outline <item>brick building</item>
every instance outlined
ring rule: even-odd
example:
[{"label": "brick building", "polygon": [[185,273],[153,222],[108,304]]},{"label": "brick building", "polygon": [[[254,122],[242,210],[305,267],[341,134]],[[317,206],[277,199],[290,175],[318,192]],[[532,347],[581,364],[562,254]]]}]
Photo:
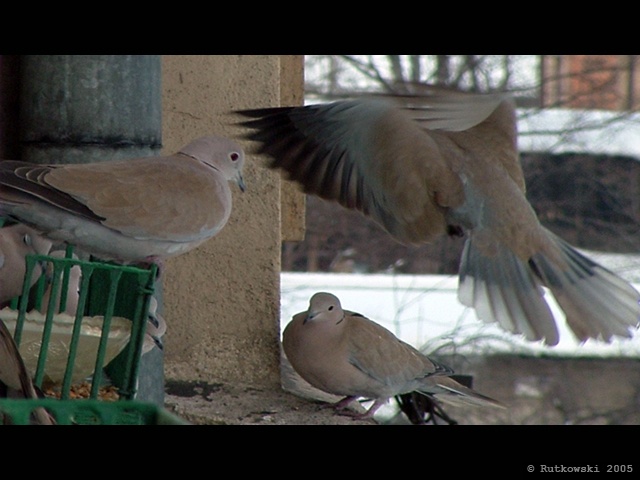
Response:
[{"label": "brick building", "polygon": [[541,95],[541,103],[543,107],[559,106],[573,108],[617,110],[637,110],[640,106],[640,55],[542,55],[540,61],[542,90]]}]

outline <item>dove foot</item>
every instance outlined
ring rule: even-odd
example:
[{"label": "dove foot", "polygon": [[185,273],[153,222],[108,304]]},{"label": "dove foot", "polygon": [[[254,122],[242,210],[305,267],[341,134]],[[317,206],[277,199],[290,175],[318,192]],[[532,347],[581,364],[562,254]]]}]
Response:
[{"label": "dove foot", "polygon": [[163,258],[156,256],[148,256],[144,261],[140,263],[140,267],[148,269],[153,265],[157,266],[156,280],[160,280],[164,271],[165,267],[165,262]]},{"label": "dove foot", "polygon": [[348,405],[359,397],[355,396],[348,396],[332,405],[335,410],[339,415],[351,417],[355,419],[366,419],[373,418],[374,414],[386,401],[375,401],[373,405],[365,412],[358,412],[348,409]]}]

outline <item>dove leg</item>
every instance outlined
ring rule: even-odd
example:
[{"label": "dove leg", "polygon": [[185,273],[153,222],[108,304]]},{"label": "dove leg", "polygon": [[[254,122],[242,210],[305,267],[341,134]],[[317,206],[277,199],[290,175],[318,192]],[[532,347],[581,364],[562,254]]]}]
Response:
[{"label": "dove leg", "polygon": [[159,280],[162,276],[165,266],[165,261],[161,257],[155,256],[146,257],[142,265],[145,267],[148,267],[154,264],[157,266],[156,280]]},{"label": "dove leg", "polygon": [[373,418],[374,413],[383,405],[386,403],[387,399],[377,399],[373,404],[366,412],[362,413],[352,411],[348,410],[345,410],[346,406],[359,397],[353,396],[348,396],[343,399],[334,405],[334,407],[339,414],[359,419]]},{"label": "dove leg", "polygon": [[339,411],[346,409],[349,404],[358,398],[357,396],[347,396],[342,399],[336,403],[329,405],[332,407],[336,410]]}]

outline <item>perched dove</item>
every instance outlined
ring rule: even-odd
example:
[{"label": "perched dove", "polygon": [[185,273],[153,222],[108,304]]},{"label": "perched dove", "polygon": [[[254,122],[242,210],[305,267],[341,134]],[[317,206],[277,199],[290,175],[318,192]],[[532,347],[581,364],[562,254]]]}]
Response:
[{"label": "perched dove", "polygon": [[240,123],[254,130],[243,136],[258,142],[258,152],[272,157],[269,167],[284,171],[308,193],[359,211],[379,224],[398,241],[408,244],[426,243],[443,234],[467,237],[460,264],[458,297],[462,304],[474,308],[478,317],[487,322],[497,321],[502,328],[533,341],[542,340],[550,346],[559,342],[558,328],[541,286],[548,287],[565,314],[568,325],[580,341],[595,338],[609,342],[613,336],[631,337],[640,320],[640,294],[632,286],[579,252],[541,225],[525,194],[525,181],[519,160],[515,108],[511,99],[502,95],[480,95],[434,89],[429,96],[396,98],[382,96],[306,106],[268,108],[235,112],[253,118]]},{"label": "perched dove", "polygon": [[385,328],[360,314],[342,309],[339,299],[330,293],[318,292],[311,297],[308,311],[295,314],[283,333],[282,344],[285,355],[297,373],[313,386],[325,392],[346,397],[334,405],[340,410],[359,397],[375,401],[365,414],[350,413],[358,417],[371,417],[390,397],[411,392],[419,392],[448,404],[504,407],[499,402],[467,388],[450,377],[453,371],[446,367],[433,361],[410,345],[402,341]]},{"label": "perched dove", "polygon": [[[46,255],[53,244],[28,226],[19,223],[0,228],[0,307],[7,305],[11,299],[22,294],[26,270],[26,262],[25,257],[30,254],[39,254]],[[43,271],[33,271],[31,278],[31,287],[35,284]]]},{"label": "perched dove", "polygon": [[[5,324],[0,318],[0,398],[27,399],[35,399],[40,398],[12,336]],[[31,423],[36,424],[51,425],[56,423],[54,419],[47,411],[42,408],[35,408],[31,414]],[[3,423],[11,423],[9,419],[5,418]]]},{"label": "perched dove", "polygon": [[83,164],[40,165],[10,160],[0,161],[0,214],[8,215],[39,230],[50,239],[67,242],[101,259],[127,263],[148,263],[187,252],[217,234],[226,224],[231,212],[232,198],[228,182],[234,180],[244,192],[242,173],[245,155],[241,147],[225,137],[210,136],[196,139],[172,155]]}]

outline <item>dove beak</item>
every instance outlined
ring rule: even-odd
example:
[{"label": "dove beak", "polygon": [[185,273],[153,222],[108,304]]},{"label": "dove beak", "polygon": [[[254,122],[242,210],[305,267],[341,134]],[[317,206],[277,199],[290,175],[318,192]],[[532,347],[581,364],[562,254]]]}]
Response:
[{"label": "dove beak", "polygon": [[309,312],[306,316],[303,321],[303,325],[307,323],[308,321],[313,319],[317,314],[314,312]]},{"label": "dove beak", "polygon": [[237,183],[241,191],[243,192],[246,190],[246,186],[243,178],[242,175],[238,175],[237,178]]}]

